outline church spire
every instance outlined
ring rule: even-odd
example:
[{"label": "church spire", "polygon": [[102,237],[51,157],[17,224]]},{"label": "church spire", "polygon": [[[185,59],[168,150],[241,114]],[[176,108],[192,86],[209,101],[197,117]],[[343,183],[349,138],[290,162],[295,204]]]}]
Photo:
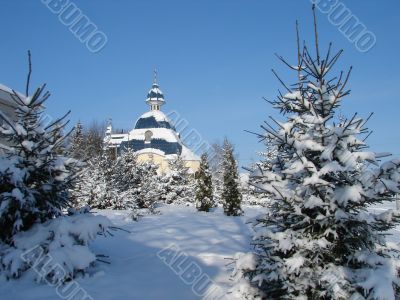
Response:
[{"label": "church spire", "polygon": [[153,84],[157,84],[157,76],[158,74],[157,69],[154,69],[153,73],[154,71],[153,75],[154,73],[153,78]]},{"label": "church spire", "polygon": [[147,97],[146,102],[150,107],[151,110],[160,110],[161,106],[165,103],[164,96],[158,85],[157,80],[158,73],[156,69],[154,71],[152,87],[148,93]]}]

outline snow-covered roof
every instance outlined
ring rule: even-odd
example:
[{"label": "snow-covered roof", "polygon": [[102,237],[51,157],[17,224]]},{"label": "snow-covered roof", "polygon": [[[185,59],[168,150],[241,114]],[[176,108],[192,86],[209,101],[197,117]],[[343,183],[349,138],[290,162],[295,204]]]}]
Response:
[{"label": "snow-covered roof", "polygon": [[152,110],[150,111],[145,113],[139,117],[135,124],[135,129],[143,129],[148,128],[146,129],[159,128],[164,128],[171,129],[175,131],[173,124],[167,116],[162,112],[158,110]]},{"label": "snow-covered roof", "polygon": [[172,129],[164,128],[146,128],[142,129],[133,129],[128,135],[128,140],[145,140],[145,133],[149,131],[151,131],[152,134],[151,139],[159,139],[164,140],[168,142],[174,143],[179,141],[179,138],[176,132],[175,133]]},{"label": "snow-covered roof", "polygon": [[111,134],[107,136],[106,136],[104,140],[104,142],[108,144],[109,145],[118,146],[120,145],[122,141],[127,141],[128,139],[128,134]]},{"label": "snow-covered roof", "polygon": [[[146,141],[146,132],[151,131],[151,140],[161,140],[171,144],[180,145],[181,149],[181,157],[185,160],[195,161],[199,161],[200,157],[191,151],[187,146],[183,144],[177,132],[170,128],[148,128],[136,129],[136,128],[128,133],[124,134],[112,134],[107,137],[104,141],[110,146],[114,146],[118,147],[122,142],[137,141]],[[154,144],[150,144],[148,148],[142,149],[137,151],[137,153],[155,153],[166,157],[172,155],[170,154],[166,155],[164,149],[155,149],[150,147]],[[143,115],[147,115],[152,116],[157,115],[160,119],[158,120],[166,120],[160,117],[165,116],[165,115],[159,111],[152,111]]]},{"label": "snow-covered roof", "polygon": [[149,111],[143,114],[139,117],[139,119],[146,118],[154,117],[158,122],[162,122],[162,121],[171,123],[170,119],[161,111],[157,110],[152,110],[154,111]]},{"label": "snow-covered roof", "polygon": [[157,83],[154,82],[151,89],[149,91],[147,96],[146,101],[159,101],[164,102],[164,96]]}]

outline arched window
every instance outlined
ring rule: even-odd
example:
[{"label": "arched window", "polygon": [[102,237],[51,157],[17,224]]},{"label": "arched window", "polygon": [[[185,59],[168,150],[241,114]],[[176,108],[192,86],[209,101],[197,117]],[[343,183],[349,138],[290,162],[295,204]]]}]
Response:
[{"label": "arched window", "polygon": [[153,133],[149,130],[145,132],[145,143],[150,143],[153,135]]}]

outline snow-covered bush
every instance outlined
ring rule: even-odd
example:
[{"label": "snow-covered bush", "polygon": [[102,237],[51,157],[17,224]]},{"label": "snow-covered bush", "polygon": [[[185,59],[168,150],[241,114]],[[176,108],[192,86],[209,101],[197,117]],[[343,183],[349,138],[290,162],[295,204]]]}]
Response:
[{"label": "snow-covered bush", "polygon": [[394,195],[400,191],[400,160],[394,159],[381,164],[382,155],[367,150],[366,138],[369,134],[365,126],[366,121],[354,115],[350,118],[335,123],[335,113],[344,98],[350,93],[346,88],[350,72],[331,78],[327,78],[342,51],[332,56],[331,44],[325,56],[320,56],[320,50],[316,41],[316,56],[312,56],[307,46],[299,47],[298,64],[294,66],[285,62],[296,73],[298,80],[295,84],[284,86],[288,93],[279,95],[277,100],[271,102],[274,107],[287,116],[285,121],[274,121],[276,128],[269,124],[261,138],[269,138],[279,151],[277,159],[273,160],[270,170],[261,168],[253,176],[257,177],[258,187],[271,195],[271,210],[264,216],[260,217],[256,226],[255,243],[256,265],[243,270],[244,275],[270,299],[397,299],[399,295],[399,247],[386,241],[387,230],[394,228],[399,222],[399,213],[391,210],[381,213],[376,213],[368,209],[369,205],[379,204],[386,200],[394,202]]},{"label": "snow-covered bush", "polygon": [[31,272],[37,282],[43,281],[54,283],[64,282],[73,278],[79,273],[86,272],[97,260],[96,254],[91,251],[89,247],[91,241],[95,239],[98,235],[106,235],[112,225],[106,217],[83,213],[70,216],[60,217],[48,221],[42,224],[37,224],[27,231],[18,233],[12,237],[12,245],[1,247],[0,270],[7,278],[17,278],[26,272]]},{"label": "snow-covered bush", "polygon": [[64,150],[63,146],[65,138],[62,133],[66,123],[64,119],[68,114],[47,124],[48,119],[44,114],[44,103],[51,94],[44,92],[45,85],[36,90],[32,96],[25,97],[16,92],[12,95],[16,108],[16,120],[11,120],[0,111],[0,118],[2,122],[0,129],[0,137],[7,141],[9,146],[0,145],[4,152],[0,160],[0,240],[7,243],[11,243],[11,237],[18,232],[27,230],[37,223],[44,222],[55,217],[62,215],[62,209],[69,206],[69,190],[74,179],[77,164],[75,160],[63,156]]}]

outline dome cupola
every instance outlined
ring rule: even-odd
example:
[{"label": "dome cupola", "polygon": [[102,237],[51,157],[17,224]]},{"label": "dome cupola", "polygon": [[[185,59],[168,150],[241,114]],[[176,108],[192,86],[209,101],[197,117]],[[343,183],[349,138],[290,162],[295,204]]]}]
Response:
[{"label": "dome cupola", "polygon": [[150,90],[147,95],[146,102],[150,107],[151,111],[159,111],[162,105],[165,104],[164,96],[157,83],[157,72],[155,69],[154,73],[154,77],[152,86]]}]

